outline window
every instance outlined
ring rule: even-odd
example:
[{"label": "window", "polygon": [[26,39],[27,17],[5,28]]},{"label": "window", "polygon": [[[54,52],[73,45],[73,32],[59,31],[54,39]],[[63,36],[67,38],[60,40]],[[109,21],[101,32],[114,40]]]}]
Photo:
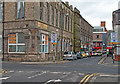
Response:
[{"label": "window", "polygon": [[43,20],[43,16],[42,18],[43,14],[43,2],[40,2],[40,20]]},{"label": "window", "polygon": [[49,24],[49,14],[50,16],[49,11],[49,3],[47,1],[47,21]]},{"label": "window", "polygon": [[96,35],[96,38],[99,39],[99,35]]},{"label": "window", "polygon": [[10,53],[14,52],[12,53],[25,52],[25,41],[24,34],[22,33],[12,33],[8,35],[8,50],[9,48],[8,52]]},{"label": "window", "polygon": [[19,0],[17,6],[17,18],[20,19],[24,18],[24,1],[21,1]]},{"label": "window", "polygon": [[54,9],[52,5],[52,23],[54,26]]},{"label": "window", "polygon": [[58,10],[56,8],[56,26],[58,26]]},{"label": "window", "polygon": [[2,49],[2,35],[0,35],[0,52]]},{"label": "window", "polygon": [[3,6],[1,2],[0,4],[0,20],[2,20],[2,10]]},{"label": "window", "polygon": [[42,37],[40,47],[40,53],[48,53],[48,36],[43,34],[42,33]]},{"label": "window", "polygon": [[71,31],[72,33],[72,28],[73,26],[72,21],[72,17],[71,20]]}]

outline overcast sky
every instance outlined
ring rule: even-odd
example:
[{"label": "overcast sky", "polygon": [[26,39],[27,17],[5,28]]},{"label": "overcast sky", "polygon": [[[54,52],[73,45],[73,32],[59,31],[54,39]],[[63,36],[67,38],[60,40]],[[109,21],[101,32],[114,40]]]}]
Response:
[{"label": "overcast sky", "polygon": [[118,3],[120,0],[62,0],[64,1],[68,1],[70,5],[73,5],[73,7],[77,7],[80,11],[80,12],[83,17],[84,18],[93,26],[100,26],[100,22],[102,21],[106,21],[106,27],[108,30],[112,30],[112,12],[118,9]]}]

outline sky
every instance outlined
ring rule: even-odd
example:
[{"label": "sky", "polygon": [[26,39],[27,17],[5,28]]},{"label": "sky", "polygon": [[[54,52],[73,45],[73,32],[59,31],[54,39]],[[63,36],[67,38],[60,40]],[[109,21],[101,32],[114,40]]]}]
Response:
[{"label": "sky", "polygon": [[68,1],[70,5],[73,5],[73,7],[77,7],[80,11],[80,13],[86,21],[88,21],[93,27],[96,26],[100,26],[100,22],[102,21],[106,21],[106,26],[107,30],[112,30],[112,12],[118,9],[118,3],[120,0],[62,0],[65,1],[63,2]]}]

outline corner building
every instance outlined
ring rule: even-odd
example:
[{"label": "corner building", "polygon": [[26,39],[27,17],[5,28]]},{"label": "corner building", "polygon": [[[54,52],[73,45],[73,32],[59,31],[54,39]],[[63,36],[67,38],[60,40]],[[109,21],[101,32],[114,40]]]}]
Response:
[{"label": "corner building", "polygon": [[[56,33],[57,35],[57,45],[55,45],[55,52],[56,60],[59,56],[60,50],[61,47],[61,54],[65,51],[73,51],[73,19],[74,15],[73,10],[71,5],[70,7],[67,1],[67,3],[61,2],[26,2],[22,1],[20,2],[5,2],[4,14],[4,26],[5,24],[4,33],[4,52],[5,60],[9,60],[28,61],[37,61],[48,60],[52,60],[53,52],[53,46],[51,43],[51,35],[52,33]],[[60,38],[60,34],[61,36],[61,41]],[[61,33],[60,31],[61,29]]]}]

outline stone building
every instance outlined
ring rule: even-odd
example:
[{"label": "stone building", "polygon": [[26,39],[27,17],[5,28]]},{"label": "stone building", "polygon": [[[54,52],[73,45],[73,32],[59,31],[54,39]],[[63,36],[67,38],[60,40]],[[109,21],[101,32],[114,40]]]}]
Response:
[{"label": "stone building", "polygon": [[88,50],[89,46],[90,42],[91,44],[93,40],[93,27],[81,16],[80,11],[76,8],[74,8],[74,22],[75,20],[74,25],[74,52],[75,52],[81,51]]},{"label": "stone building", "polygon": [[116,32],[117,32],[117,44],[115,48],[114,49],[115,59],[116,61],[120,61],[120,1],[119,3],[118,7],[119,5],[118,10],[113,11],[112,15],[113,17],[113,22],[112,20],[113,24],[113,31]]},{"label": "stone building", "polygon": [[[5,27],[4,32],[5,30],[4,39],[5,37],[4,44],[4,55],[6,60],[10,60],[29,61],[37,61],[48,60],[52,60],[53,52],[53,48],[55,52],[56,58],[56,60],[59,56],[59,54],[60,52],[62,56],[62,51],[73,51],[73,45],[72,47],[73,41],[73,21],[74,13],[72,7],[73,6],[69,6],[69,3],[59,2],[26,2],[23,1],[19,2],[5,2],[5,15],[4,19]],[[57,46],[56,44],[54,49],[51,43],[51,35],[52,33],[56,33],[57,35]],[[61,41],[60,38],[60,34],[61,36]]]}]

